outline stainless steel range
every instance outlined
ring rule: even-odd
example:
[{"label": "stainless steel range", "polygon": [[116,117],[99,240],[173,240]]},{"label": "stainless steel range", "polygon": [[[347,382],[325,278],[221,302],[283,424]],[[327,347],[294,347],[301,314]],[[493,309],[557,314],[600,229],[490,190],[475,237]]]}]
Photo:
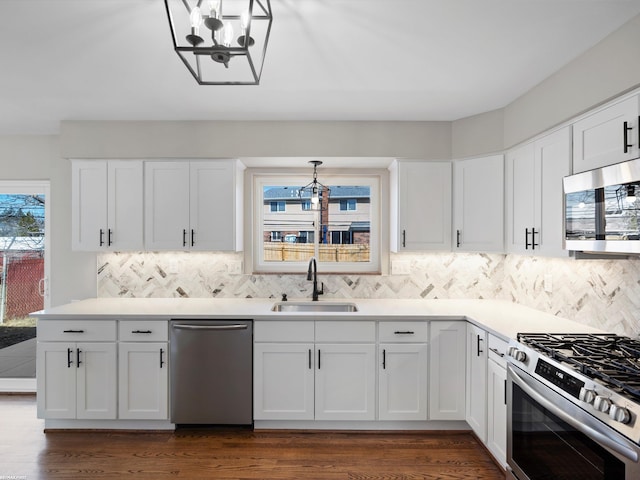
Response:
[{"label": "stainless steel range", "polygon": [[523,334],[508,346],[508,435],[507,454],[511,478],[522,480],[557,479],[640,479],[640,341],[611,334]]}]

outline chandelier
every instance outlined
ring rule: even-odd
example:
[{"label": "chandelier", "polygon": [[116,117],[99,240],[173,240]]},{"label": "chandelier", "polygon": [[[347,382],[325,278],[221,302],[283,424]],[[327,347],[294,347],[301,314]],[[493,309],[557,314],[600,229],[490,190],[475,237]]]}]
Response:
[{"label": "chandelier", "polygon": [[330,196],[330,188],[324,185],[317,180],[317,167],[324,162],[317,160],[313,160],[308,162],[313,165],[313,178],[311,183],[299,189],[298,194],[303,206],[303,208],[316,211],[326,210]]},{"label": "chandelier", "polygon": [[271,0],[164,0],[171,30],[174,49],[199,84],[204,85],[259,85],[272,22]]}]

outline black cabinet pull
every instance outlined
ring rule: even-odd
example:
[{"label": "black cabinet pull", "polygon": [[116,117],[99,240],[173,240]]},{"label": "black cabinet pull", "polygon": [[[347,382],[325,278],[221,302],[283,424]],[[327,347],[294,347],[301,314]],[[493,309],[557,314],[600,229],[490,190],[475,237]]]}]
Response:
[{"label": "black cabinet pull", "polygon": [[505,378],[504,383],[504,403],[506,406],[507,402],[507,381]]},{"label": "black cabinet pull", "polygon": [[406,230],[403,229],[402,234],[402,247],[405,248],[406,248]]},{"label": "black cabinet pull", "polygon": [[394,331],[394,334],[397,335],[412,335],[416,332],[412,331]]},{"label": "black cabinet pull", "polygon": [[104,233],[103,229],[100,229],[99,232],[99,246],[103,246],[104,244]]},{"label": "black cabinet pull", "polygon": [[82,353],[81,349],[77,348],[76,351],[76,367],[79,368],[80,368],[80,364],[82,363],[80,359],[81,358],[80,355]]},{"label": "black cabinet pull", "polygon": [[456,230],[456,247],[459,248],[461,244],[461,232],[460,230]]},{"label": "black cabinet pull", "polygon": [[107,246],[111,246],[112,244],[112,231],[113,230],[109,229],[107,231]]},{"label": "black cabinet pull", "polygon": [[538,233],[540,232],[536,232],[535,227],[532,227],[531,236],[532,243],[531,241],[532,250],[535,250],[535,247],[540,245],[535,242],[535,237],[536,233],[540,234]]},{"label": "black cabinet pull", "polygon": [[191,246],[193,247],[195,244],[195,233],[194,229],[191,229]]},{"label": "black cabinet pull", "polygon": [[528,250],[529,245],[530,247],[529,240],[529,229],[527,228],[525,228],[525,250]]},{"label": "black cabinet pull", "polygon": [[308,369],[312,369],[312,350],[310,349],[308,349]]},{"label": "black cabinet pull", "polygon": [[483,353],[483,351],[480,346],[480,342],[483,341],[483,340],[480,335],[477,335],[477,355],[478,357],[482,356],[479,354]]},{"label": "black cabinet pull", "polygon": [[135,334],[150,334],[153,332],[150,330],[134,330],[130,333]]},{"label": "black cabinet pull", "polygon": [[67,350],[67,367],[70,368],[73,363],[72,356],[72,350],[73,349],[69,348]]},{"label": "black cabinet pull", "polygon": [[629,152],[629,147],[630,149],[633,145],[629,143],[629,139],[628,132],[634,128],[629,126],[628,127],[628,122],[626,120],[623,124],[623,141],[624,147],[623,151],[625,154]]},{"label": "black cabinet pull", "polygon": [[386,349],[383,349],[383,354],[382,365],[383,369],[386,369]]},{"label": "black cabinet pull", "polygon": [[321,352],[319,348],[318,351],[318,371],[321,367]]},{"label": "black cabinet pull", "polygon": [[64,330],[63,333],[84,333],[84,330],[76,330],[70,329],[68,330]]},{"label": "black cabinet pull", "polygon": [[183,235],[182,239],[183,247],[186,247],[187,245],[186,235],[187,235],[186,229],[183,229]]},{"label": "black cabinet pull", "polygon": [[163,358],[164,353],[164,349],[161,348],[160,351],[160,368],[162,369],[164,364],[166,363]]}]

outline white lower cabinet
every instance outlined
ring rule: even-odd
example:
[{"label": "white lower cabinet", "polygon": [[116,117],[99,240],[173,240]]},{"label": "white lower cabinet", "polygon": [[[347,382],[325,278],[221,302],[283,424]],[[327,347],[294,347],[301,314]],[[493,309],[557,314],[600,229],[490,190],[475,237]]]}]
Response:
[{"label": "white lower cabinet", "polygon": [[379,392],[378,396],[379,408],[378,419],[383,420],[427,420],[428,357],[427,343],[380,344],[378,356],[379,360]]},{"label": "white lower cabinet", "polygon": [[37,342],[37,395],[38,417],[48,419],[116,419],[116,346],[115,342]]},{"label": "white lower cabinet", "polygon": [[396,321],[394,322],[379,322],[378,331],[378,420],[427,420],[428,392],[428,322],[418,322]]},{"label": "white lower cabinet", "polygon": [[315,420],[375,420],[375,343],[369,344],[316,344],[317,358],[315,380]]},{"label": "white lower cabinet", "polygon": [[473,324],[467,323],[467,345],[466,394],[466,420],[480,440],[486,444],[487,418],[487,332]]},{"label": "white lower cabinet", "polygon": [[429,384],[429,419],[434,420],[465,420],[466,362],[466,335],[467,321],[435,321],[430,323],[430,329]]},{"label": "white lower cabinet", "polygon": [[164,420],[168,418],[168,344],[164,342],[132,343],[119,343],[118,350],[119,384],[118,413],[119,419],[147,419]]},{"label": "white lower cabinet", "polygon": [[506,356],[507,342],[489,334],[489,349],[487,367],[487,439],[486,443],[487,447],[494,457],[502,466],[506,468],[507,419],[506,379]]},{"label": "white lower cabinet", "polygon": [[[255,343],[254,348],[254,420],[314,420],[314,368],[313,355],[314,347],[313,343]],[[258,331],[260,323],[255,323]]]},{"label": "white lower cabinet", "polygon": [[168,350],[168,325],[166,321],[142,320],[144,321],[120,321],[118,327],[119,331],[118,360],[119,379],[118,384],[118,415],[120,419],[137,420],[168,420]]}]

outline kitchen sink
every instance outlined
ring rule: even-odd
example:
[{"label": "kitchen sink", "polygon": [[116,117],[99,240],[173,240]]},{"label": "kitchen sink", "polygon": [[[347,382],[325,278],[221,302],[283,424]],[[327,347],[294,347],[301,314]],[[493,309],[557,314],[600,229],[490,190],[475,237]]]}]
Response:
[{"label": "kitchen sink", "polygon": [[357,312],[358,309],[355,303],[327,302],[288,302],[278,302],[274,304],[271,310],[275,312],[338,312],[342,313],[347,312]]}]

